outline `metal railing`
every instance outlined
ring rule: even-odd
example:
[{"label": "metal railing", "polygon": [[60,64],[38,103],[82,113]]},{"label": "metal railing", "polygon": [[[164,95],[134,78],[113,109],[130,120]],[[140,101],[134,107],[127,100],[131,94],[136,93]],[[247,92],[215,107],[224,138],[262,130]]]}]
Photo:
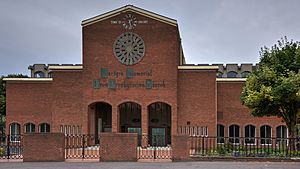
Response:
[{"label": "metal railing", "polygon": [[161,159],[171,159],[172,157],[171,139],[171,137],[170,136],[160,135],[153,135],[155,136],[147,135],[139,135],[138,138],[138,144],[139,146],[137,148],[137,158],[140,159],[154,159],[152,160]]},{"label": "metal railing", "polygon": [[300,157],[300,139],[294,138],[271,138],[249,137],[213,137],[193,136],[189,136],[190,148],[190,155],[193,156],[221,157],[229,156],[232,157],[253,157],[276,158],[281,158]]},{"label": "metal railing", "polygon": [[65,158],[68,159],[98,159],[100,158],[100,154],[99,149],[100,148],[99,143],[99,137],[95,137],[95,135],[66,135],[65,138]]},{"label": "metal railing", "polygon": [[21,135],[0,135],[0,159],[23,159],[23,136]]}]

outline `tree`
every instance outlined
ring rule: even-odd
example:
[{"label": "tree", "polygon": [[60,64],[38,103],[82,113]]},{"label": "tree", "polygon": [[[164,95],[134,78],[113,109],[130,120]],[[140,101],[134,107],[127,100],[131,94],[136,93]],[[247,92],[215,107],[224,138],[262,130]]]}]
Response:
[{"label": "tree", "polygon": [[4,118],[6,115],[6,94],[5,83],[3,82],[3,78],[7,77],[10,78],[24,78],[28,77],[27,75],[19,74],[10,74],[6,76],[1,76],[0,81],[0,133],[4,133],[5,123]]},{"label": "tree", "polygon": [[242,91],[241,99],[243,104],[250,108],[252,115],[260,117],[265,116],[276,116],[281,118],[287,124],[289,138],[295,138],[296,128],[297,113],[299,109],[300,95],[300,43],[292,40],[288,41],[286,37],[279,40],[270,50],[266,47],[262,48],[260,54],[260,60],[258,68],[248,77]]}]

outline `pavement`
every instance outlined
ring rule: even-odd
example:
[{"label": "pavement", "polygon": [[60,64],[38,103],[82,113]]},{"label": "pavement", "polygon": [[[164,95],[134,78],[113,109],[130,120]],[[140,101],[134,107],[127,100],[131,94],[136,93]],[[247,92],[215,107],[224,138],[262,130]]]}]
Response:
[{"label": "pavement", "polygon": [[28,162],[23,163],[17,162],[0,162],[0,169],[60,169],[142,169],[140,168],[147,169],[162,169],[160,168],[169,169],[228,169],[300,169],[300,162],[243,162],[226,161],[222,162],[166,162],[162,163],[146,162],[83,162],[38,162],[34,163]]}]

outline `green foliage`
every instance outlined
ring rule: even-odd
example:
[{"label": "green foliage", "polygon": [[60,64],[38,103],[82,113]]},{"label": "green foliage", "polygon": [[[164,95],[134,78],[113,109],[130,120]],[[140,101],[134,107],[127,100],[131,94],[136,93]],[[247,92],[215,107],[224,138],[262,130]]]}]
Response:
[{"label": "green foliage", "polygon": [[294,134],[297,112],[299,108],[300,96],[300,43],[298,42],[289,41],[285,38],[280,41],[270,49],[265,47],[260,51],[261,57],[259,67],[248,77],[242,92],[241,99],[243,104],[251,109],[251,113],[255,116],[277,116],[282,118],[286,123],[290,131],[290,136]]}]

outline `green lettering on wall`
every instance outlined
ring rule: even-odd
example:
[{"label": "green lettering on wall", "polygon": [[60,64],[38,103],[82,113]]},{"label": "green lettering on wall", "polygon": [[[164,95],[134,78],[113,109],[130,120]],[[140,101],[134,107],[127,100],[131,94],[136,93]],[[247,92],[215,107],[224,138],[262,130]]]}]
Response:
[{"label": "green lettering on wall", "polygon": [[99,89],[100,87],[100,81],[98,80],[93,80],[93,88],[95,89]]},{"label": "green lettering on wall", "polygon": [[103,78],[108,78],[108,69],[106,68],[101,68],[100,73],[100,77]]},{"label": "green lettering on wall", "polygon": [[152,89],[153,87],[153,81],[150,79],[146,79],[146,89]]},{"label": "green lettering on wall", "polygon": [[116,87],[116,83],[115,79],[109,79],[108,82],[108,88],[111,89],[115,89]]}]

